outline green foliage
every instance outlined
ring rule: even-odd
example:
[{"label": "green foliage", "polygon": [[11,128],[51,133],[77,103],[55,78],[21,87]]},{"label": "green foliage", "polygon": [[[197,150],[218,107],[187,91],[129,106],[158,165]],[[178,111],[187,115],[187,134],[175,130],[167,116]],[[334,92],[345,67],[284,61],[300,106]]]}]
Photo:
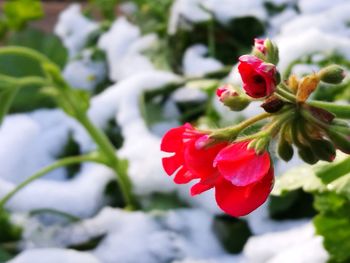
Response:
[{"label": "green foliage", "polygon": [[14,33],[10,35],[6,42],[7,45],[22,46],[30,48],[40,52],[49,58],[53,62],[61,68],[63,68],[67,61],[68,57],[68,53],[66,49],[63,45],[60,39],[55,35],[51,33],[46,33],[36,29],[28,28],[22,31]]},{"label": "green foliage", "polygon": [[174,36],[169,36],[168,41],[170,61],[171,67],[177,71],[181,71],[181,66],[179,58],[183,57],[184,52],[190,45],[202,43],[208,45],[208,39],[212,38],[215,45],[212,49],[215,50],[215,54],[210,54],[227,65],[232,65],[232,62],[245,52],[248,54],[253,44],[252,39],[257,36],[263,35],[265,28],[261,21],[254,17],[243,17],[231,20],[228,24],[223,24],[215,20],[213,21],[209,21],[193,24],[187,29],[179,28]]},{"label": "green foliage", "polygon": [[182,201],[181,201],[176,193],[153,193],[153,194],[143,200],[142,201],[142,206],[143,210],[148,211],[158,210],[162,211],[166,211],[172,209],[183,208],[188,206]]},{"label": "green foliage", "polygon": [[120,149],[122,147],[123,143],[123,138],[121,132],[121,128],[116,122],[114,118],[107,122],[107,126],[103,129],[108,138],[113,145],[116,149]]},{"label": "green foliage", "polygon": [[299,189],[299,190],[292,191],[287,193],[282,196],[271,196],[269,204],[269,213],[271,218],[278,220],[290,219],[309,218],[315,215],[317,213],[313,207],[313,196],[310,194],[303,191]]},{"label": "green foliage", "polygon": [[[31,29],[25,29],[27,30],[12,34],[7,40],[6,44],[26,47],[31,48],[45,55],[54,62],[63,67],[66,62],[67,56],[67,52],[58,38],[51,34],[46,34],[37,30]],[[14,99],[12,105],[9,109],[10,112],[25,112],[40,108],[51,108],[55,106],[54,101],[46,95],[40,90],[41,86],[35,85],[30,85],[17,91],[14,87],[10,88],[14,91],[9,91],[3,96],[13,96],[18,91],[18,93]],[[0,54],[0,74],[7,75],[13,77],[22,77],[33,76],[46,77],[39,62],[33,58],[12,54]],[[6,101],[0,96],[0,101],[4,104],[9,104],[10,101]]]},{"label": "green foliage", "polygon": [[350,198],[350,159],[340,155],[334,163],[323,163],[312,166],[306,166],[293,169],[278,178],[273,193],[276,194],[283,194],[298,189],[302,189],[313,194],[315,199],[314,206],[319,213],[314,219],[314,223],[317,233],[323,236],[324,240],[324,246],[330,254],[330,262],[343,263],[350,261]]},{"label": "green foliage", "polygon": [[[81,154],[79,145],[74,139],[72,135],[72,133],[70,133],[68,137],[68,140],[64,146],[62,151],[57,157],[57,159],[59,159],[67,157],[76,156]],[[82,164],[78,163],[65,167],[65,168],[67,172],[67,177],[70,178],[74,177],[80,169]]]},{"label": "green foliage", "polygon": [[25,26],[27,22],[38,19],[42,18],[44,14],[41,2],[40,0],[10,0],[4,2],[3,7],[3,11],[6,23],[8,27],[17,30],[21,29]]},{"label": "green foliage", "polygon": [[119,1],[120,0],[89,0],[90,4],[91,6],[92,4],[92,8],[94,7],[98,9],[104,18],[108,20],[112,20],[115,18],[116,12],[116,6]]},{"label": "green foliage", "polygon": [[153,1],[145,0],[134,0],[133,2],[137,5],[138,9],[135,14],[133,14],[131,18],[136,24],[140,26],[142,33],[156,33],[162,36],[166,36],[167,29],[168,19],[170,15],[170,8],[174,0],[151,0]]},{"label": "green foliage", "polygon": [[8,242],[17,241],[21,238],[22,233],[22,229],[18,226],[13,224],[10,219],[8,212],[1,208],[0,209],[0,228],[1,232],[0,239],[0,243]]},{"label": "green foliage", "polygon": [[216,216],[214,220],[213,228],[214,232],[227,252],[232,253],[240,253],[248,239],[252,234],[252,233],[247,222],[244,220],[236,218],[226,215],[222,215],[220,216]]},{"label": "green foliage", "polygon": [[315,217],[314,222],[317,234],[322,235],[324,239],[324,245],[330,254],[330,262],[345,263],[350,261],[350,203],[349,198],[330,192],[316,196],[315,205],[320,214]]}]

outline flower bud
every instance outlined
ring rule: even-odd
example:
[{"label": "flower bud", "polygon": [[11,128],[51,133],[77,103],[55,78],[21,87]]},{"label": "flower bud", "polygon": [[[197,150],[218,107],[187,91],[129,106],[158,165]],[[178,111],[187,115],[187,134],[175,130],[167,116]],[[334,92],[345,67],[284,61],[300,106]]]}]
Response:
[{"label": "flower bud", "polygon": [[288,86],[293,93],[296,94],[298,89],[299,81],[296,75],[292,74],[294,75],[291,75],[288,79]]},{"label": "flower bud", "polygon": [[333,84],[338,84],[342,82],[346,75],[345,70],[341,67],[337,65],[331,65],[322,69],[318,74],[320,80],[326,83]]},{"label": "flower bud", "polygon": [[344,135],[341,133],[331,128],[326,131],[326,132],[329,139],[334,143],[335,147],[345,153],[350,154],[350,136],[348,135]]},{"label": "flower bud", "polygon": [[256,39],[258,38],[254,39],[254,45],[252,53],[255,56],[267,62],[271,63],[275,65],[278,63],[279,59],[278,49],[276,45],[269,39]]},{"label": "flower bud", "polygon": [[281,135],[278,142],[277,147],[277,152],[281,159],[282,159],[287,162],[291,160],[293,156],[294,152],[292,145]]},{"label": "flower bud", "polygon": [[304,77],[299,83],[299,84],[296,96],[298,102],[305,102],[311,94],[317,87],[319,83],[320,79],[319,79],[318,75],[314,74]]},{"label": "flower bud", "polygon": [[314,139],[316,140],[312,140],[309,142],[312,148],[313,153],[321,160],[327,161],[329,162],[333,161],[336,155],[335,147],[334,146],[330,141],[319,139]]},{"label": "flower bud", "polygon": [[283,101],[276,96],[275,95],[271,95],[273,96],[268,97],[262,105],[261,103],[261,106],[266,112],[271,113],[275,113],[279,111],[285,105],[284,101]]},{"label": "flower bud", "polygon": [[311,148],[307,146],[301,146],[303,147],[298,147],[298,153],[302,160],[307,163],[309,164],[313,164],[317,163],[319,159],[318,158],[313,152]]},{"label": "flower bud", "polygon": [[249,105],[250,101],[246,96],[238,94],[233,88],[228,85],[224,85],[224,86],[218,88],[216,92],[216,94],[221,102],[226,106],[230,108],[233,111],[240,111],[244,109]]}]

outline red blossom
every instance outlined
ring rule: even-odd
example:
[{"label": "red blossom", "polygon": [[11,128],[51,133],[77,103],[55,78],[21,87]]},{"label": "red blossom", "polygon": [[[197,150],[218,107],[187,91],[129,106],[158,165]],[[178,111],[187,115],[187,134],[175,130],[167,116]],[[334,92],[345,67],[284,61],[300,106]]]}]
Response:
[{"label": "red blossom", "polygon": [[277,84],[276,77],[277,71],[275,65],[267,63],[260,59],[252,55],[244,55],[239,58],[240,64],[239,62],[238,69],[240,74],[243,82],[243,87],[246,93],[250,96],[254,98],[260,98],[268,96],[272,94],[275,90]]},{"label": "red blossom", "polygon": [[173,154],[172,156],[163,158],[163,166],[167,174],[171,175],[175,173],[174,182],[180,184],[187,183],[194,179],[200,179],[191,189],[191,195],[196,195],[212,188],[215,188],[215,195],[218,205],[222,210],[231,215],[236,217],[245,215],[251,212],[265,202],[271,190],[273,183],[273,168],[271,164],[269,154],[266,152],[260,155],[256,154],[255,150],[247,148],[249,141],[230,144],[226,143],[219,143],[212,145],[207,145],[208,141],[208,135],[195,129],[189,124],[172,129],[164,135],[161,145],[161,150]]}]

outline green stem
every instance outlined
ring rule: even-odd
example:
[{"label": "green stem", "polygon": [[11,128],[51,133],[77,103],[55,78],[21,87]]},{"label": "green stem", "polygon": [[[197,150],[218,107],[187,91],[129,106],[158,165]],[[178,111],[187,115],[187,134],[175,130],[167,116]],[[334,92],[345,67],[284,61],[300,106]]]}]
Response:
[{"label": "green stem", "polygon": [[290,102],[295,103],[296,99],[296,97],[291,93],[284,89],[286,88],[282,87],[283,84],[280,84],[276,90],[275,92],[277,96],[278,94],[280,98],[281,97],[285,99]]},{"label": "green stem", "polygon": [[127,174],[123,164],[123,160],[118,159],[116,155],[115,149],[110,142],[106,135],[100,130],[94,126],[86,114],[80,114],[77,118],[87,131],[99,147],[101,152],[107,157],[107,165],[115,171],[117,177],[117,181],[119,182],[121,190],[129,209],[134,209],[138,206],[135,198],[132,193],[132,184],[130,179]]},{"label": "green stem", "polygon": [[41,53],[29,48],[17,46],[5,46],[7,47],[2,47],[0,50],[0,55],[12,55],[25,56],[34,60],[36,60],[42,63],[48,63],[54,65],[55,65],[51,60]]},{"label": "green stem", "polygon": [[250,126],[262,120],[270,117],[274,115],[273,114],[265,112],[263,113],[258,115],[244,121],[236,125],[226,128],[220,129],[213,131],[210,137],[214,139],[221,140],[234,140],[239,133]]},{"label": "green stem", "polygon": [[330,102],[318,101],[309,101],[308,104],[312,106],[321,108],[326,110],[334,114],[339,118],[348,119],[350,119],[350,105],[342,105]]},{"label": "green stem", "polygon": [[0,208],[4,207],[5,204],[18,192],[32,182],[42,177],[48,173],[60,167],[61,167],[78,163],[85,162],[96,162],[100,163],[102,162],[98,156],[90,154],[86,155],[70,157],[69,157],[59,160],[45,167],[18,185],[4,197],[0,200]]}]

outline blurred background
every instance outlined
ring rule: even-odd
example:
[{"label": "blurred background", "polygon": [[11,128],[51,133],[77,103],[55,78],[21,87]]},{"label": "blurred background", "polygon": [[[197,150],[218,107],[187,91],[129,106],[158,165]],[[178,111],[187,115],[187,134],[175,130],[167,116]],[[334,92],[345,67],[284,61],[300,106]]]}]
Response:
[{"label": "blurred background", "polygon": [[[350,2],[346,0],[321,1],[316,0],[124,0],[57,1],[13,0],[0,2],[0,46],[21,46],[31,48],[43,54],[60,67],[62,76],[70,85],[90,98],[89,116],[93,123],[106,134],[117,150],[117,154],[128,161],[128,170],[140,207],[137,211],[124,211],[125,204],[113,172],[102,165],[86,163],[57,169],[34,181],[13,196],[0,211],[0,262],[25,263],[82,263],[236,263],[290,263],[350,262],[349,178],[328,187],[316,180],[314,167],[306,165],[296,155],[287,163],[279,160],[272,149],[278,183],[267,203],[244,218],[233,218],[223,214],[217,207],[212,190],[192,198],[189,194],[190,185],[177,185],[164,173],[161,163],[160,140],[167,130],[189,121],[201,128],[218,128],[237,123],[263,111],[255,101],[241,112],[233,112],[224,107],[215,96],[215,89],[225,82],[240,87],[241,81],[235,65],[239,56],[250,52],[255,38],[269,38],[277,42],[280,52],[279,69],[283,76],[293,73],[300,77],[318,70],[323,66],[336,63],[348,70],[350,66]],[[8,112],[0,127],[0,198],[4,196],[40,169],[61,158],[87,153],[95,149],[95,144],[82,127],[59,109],[43,86],[34,84],[15,92],[15,88],[5,93],[0,86],[0,116]],[[29,57],[0,53],[0,81],[3,76],[19,78],[29,76],[44,77],[38,62]],[[347,77],[341,85],[321,85],[313,98],[348,104],[350,99],[349,82]],[[10,106],[4,102],[16,94]]]}]

